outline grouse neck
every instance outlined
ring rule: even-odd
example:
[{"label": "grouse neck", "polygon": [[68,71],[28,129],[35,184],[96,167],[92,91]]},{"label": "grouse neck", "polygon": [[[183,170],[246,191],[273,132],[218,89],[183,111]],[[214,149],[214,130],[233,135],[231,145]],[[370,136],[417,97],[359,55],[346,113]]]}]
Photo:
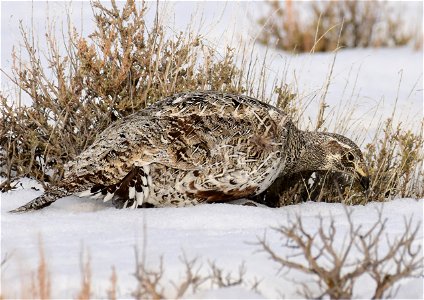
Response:
[{"label": "grouse neck", "polygon": [[296,173],[304,171],[315,171],[322,170],[326,164],[326,157],[325,150],[322,145],[323,140],[325,140],[325,136],[323,133],[306,131],[299,130],[298,137],[299,135],[298,151],[299,155],[295,165],[293,166],[292,173]]}]

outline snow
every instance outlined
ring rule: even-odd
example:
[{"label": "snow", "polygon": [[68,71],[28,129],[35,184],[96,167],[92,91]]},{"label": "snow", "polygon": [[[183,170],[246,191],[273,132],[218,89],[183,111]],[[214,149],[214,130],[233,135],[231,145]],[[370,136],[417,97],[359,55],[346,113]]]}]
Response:
[{"label": "snow", "polygon": [[[311,202],[276,209],[264,207],[257,207],[223,204],[200,205],[192,207],[133,210],[117,210],[100,201],[87,198],[67,197],[40,211],[26,214],[11,214],[7,212],[42,193],[29,188],[38,185],[33,181],[24,178],[20,187],[13,191],[3,194],[1,199],[2,257],[7,253],[11,256],[5,265],[2,275],[2,291],[7,295],[18,297],[23,282],[28,282],[30,274],[35,270],[39,260],[38,252],[40,236],[46,255],[49,268],[52,275],[53,296],[60,298],[75,297],[80,285],[81,253],[90,254],[94,293],[98,297],[106,297],[112,265],[116,267],[120,297],[130,297],[136,285],[134,276],[135,264],[134,245],[141,250],[145,238],[148,267],[157,268],[161,255],[164,259],[165,277],[175,282],[180,282],[184,273],[184,267],[180,260],[183,254],[189,259],[198,258],[204,272],[208,272],[208,262],[213,261],[219,267],[236,276],[240,266],[244,261],[246,271],[245,280],[252,283],[255,278],[261,281],[259,285],[259,294],[249,290],[248,286],[239,286],[211,290],[205,287],[195,295],[186,296],[198,298],[238,298],[279,297],[281,293],[288,298],[301,297],[297,292],[298,286],[292,282],[292,278],[303,281],[312,279],[302,274],[286,275],[278,273],[278,265],[270,260],[254,243],[266,233],[269,244],[278,249],[281,239],[270,228],[286,224],[298,214],[302,216],[306,230],[312,233],[317,229],[318,215],[327,220],[332,216],[337,224],[338,235],[342,236],[349,231],[344,205]],[[423,200],[398,199],[385,203],[371,203],[365,206],[353,206],[353,219],[357,225],[362,224],[366,229],[375,222],[378,208],[383,207],[383,216],[388,218],[386,234],[392,238],[403,234],[404,218],[412,217],[414,225],[423,220]],[[420,298],[422,294],[422,279],[410,278],[403,281],[397,296]],[[370,298],[372,286],[366,284],[356,287],[355,296]],[[422,244],[423,229],[419,230],[417,244]],[[172,296],[174,291],[170,285],[165,292]]]},{"label": "snow", "polygon": [[[208,273],[208,262],[213,261],[221,268],[237,275],[240,264],[245,263],[247,281],[261,280],[258,293],[251,291],[248,286],[236,286],[211,290],[205,285],[200,292],[186,296],[192,298],[299,298],[297,281],[312,283],[312,278],[293,272],[287,274],[278,272],[278,265],[253,244],[266,233],[270,245],[277,249],[281,243],[280,237],[269,228],[286,224],[298,214],[302,216],[307,230],[315,232],[318,222],[317,217],[334,218],[340,236],[346,235],[348,228],[344,205],[310,202],[276,209],[225,204],[201,205],[194,207],[133,210],[117,210],[102,202],[87,198],[67,197],[40,211],[26,214],[11,214],[7,212],[42,194],[41,187],[32,180],[21,179],[22,186],[10,192],[1,194],[1,259],[9,257],[1,270],[1,294],[10,297],[20,297],[23,287],[28,286],[32,272],[36,270],[39,259],[38,251],[41,238],[52,280],[52,296],[56,298],[74,298],[80,287],[80,269],[82,253],[90,255],[94,297],[106,297],[112,265],[116,268],[118,279],[118,297],[130,297],[136,285],[134,247],[143,248],[143,240],[147,241],[146,248],[147,265],[156,269],[163,255],[166,280],[181,281],[185,270],[180,258],[183,254],[190,259],[198,257],[202,272]],[[338,52],[326,100],[330,106],[329,115],[340,110],[347,112],[347,128],[338,128],[336,120],[326,125],[331,130],[344,131],[349,137],[365,136],[365,140],[357,139],[361,143],[371,140],[379,122],[391,116],[396,104],[395,118],[403,122],[402,129],[420,130],[423,108],[423,59],[422,52],[403,47],[395,49],[365,49],[343,50]],[[217,2],[172,2],[169,6],[175,31],[184,30],[194,11],[204,15],[199,29],[213,47],[225,49],[227,43],[238,46],[239,37],[250,43],[255,39],[256,32],[251,32],[252,22],[262,11],[260,4],[233,2],[222,5]],[[251,44],[247,49],[254,49],[252,57],[261,61],[267,54],[268,91],[276,77],[297,88],[305,102],[311,102],[304,114],[304,129],[316,114],[321,92],[333,58],[333,53],[295,55]],[[392,238],[403,234],[404,218],[412,217],[415,225],[423,222],[423,200],[397,199],[384,203],[371,203],[365,206],[352,206],[354,222],[368,228],[376,219],[378,209],[383,207],[383,215],[388,219],[386,235]],[[30,6],[24,3],[2,5],[2,68],[10,68],[10,47],[18,41],[17,22],[21,17],[26,25],[30,24]],[[423,277],[403,279],[396,298],[423,298]],[[355,285],[355,297],[370,298],[372,289],[365,277]],[[44,19],[44,4],[34,5],[34,22],[41,33]],[[84,11],[84,32],[90,32],[90,9],[81,10],[78,5],[74,12]],[[416,245],[422,245],[424,231],[420,228]],[[166,286],[167,296],[175,295],[170,284]]]}]

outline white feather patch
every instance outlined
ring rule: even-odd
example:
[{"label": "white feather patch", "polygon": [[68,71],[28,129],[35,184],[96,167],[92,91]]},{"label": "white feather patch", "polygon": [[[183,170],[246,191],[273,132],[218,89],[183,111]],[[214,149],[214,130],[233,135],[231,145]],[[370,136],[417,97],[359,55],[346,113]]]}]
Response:
[{"label": "white feather patch", "polygon": [[97,199],[101,197],[102,197],[102,196],[101,192],[97,192],[99,193],[94,194],[91,196],[89,197],[93,199]]},{"label": "white feather patch", "polygon": [[136,209],[137,207],[137,201],[134,201],[130,208],[132,209]]},{"label": "white feather patch", "polygon": [[114,194],[115,193],[109,193],[109,191],[105,197],[104,197],[103,201],[105,202],[109,201],[113,198]]},{"label": "white feather patch", "polygon": [[129,190],[129,199],[133,199],[135,196],[136,192],[135,187],[131,187],[130,185]]},{"label": "white feather patch", "polygon": [[142,190],[143,188],[144,197],[147,199],[149,195],[149,191],[150,193],[149,188],[150,187],[144,187],[143,185]]},{"label": "white feather patch", "polygon": [[143,192],[137,192],[136,195],[136,201],[138,206],[141,206],[142,205],[144,200],[144,196]]},{"label": "white feather patch", "polygon": [[79,197],[86,197],[92,195],[90,188],[89,190],[86,190],[82,192],[77,195]]},{"label": "white feather patch", "polygon": [[173,106],[174,105],[180,103],[184,98],[183,97],[179,97],[175,99],[172,101]]}]

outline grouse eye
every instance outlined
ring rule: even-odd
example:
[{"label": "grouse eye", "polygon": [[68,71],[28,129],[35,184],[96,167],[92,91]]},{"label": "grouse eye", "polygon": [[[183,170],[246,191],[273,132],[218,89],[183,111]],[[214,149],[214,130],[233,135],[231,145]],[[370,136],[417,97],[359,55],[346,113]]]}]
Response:
[{"label": "grouse eye", "polygon": [[354,155],[353,154],[349,152],[347,155],[347,159],[350,161],[354,161]]}]

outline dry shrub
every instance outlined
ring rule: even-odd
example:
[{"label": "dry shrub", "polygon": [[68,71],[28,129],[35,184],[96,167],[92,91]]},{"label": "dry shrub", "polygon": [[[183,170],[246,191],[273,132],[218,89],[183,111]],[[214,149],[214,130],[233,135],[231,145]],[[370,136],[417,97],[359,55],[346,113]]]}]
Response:
[{"label": "dry shrub", "polygon": [[235,66],[231,48],[222,56],[217,56],[215,51],[204,44],[201,37],[182,33],[170,37],[157,19],[152,28],[148,28],[145,22],[146,6],[143,2],[139,8],[133,0],[128,0],[121,10],[113,0],[110,7],[100,2],[93,2],[96,30],[87,38],[80,36],[70,24],[65,46],[65,54],[58,45],[58,41],[52,32],[47,32],[47,57],[39,56],[43,51],[34,46],[34,38],[21,25],[21,32],[28,61],[22,55],[14,53],[13,74],[9,74],[9,79],[33,100],[30,106],[11,105],[5,95],[1,95],[1,127],[0,131],[1,163],[1,175],[8,178],[1,188],[8,189],[14,176],[30,176],[41,181],[57,182],[63,175],[63,165],[84,150],[93,140],[96,134],[115,120],[146,106],[163,97],[182,91],[209,89],[240,93],[244,91],[240,84],[238,70]]},{"label": "dry shrub", "polygon": [[[243,286],[258,293],[259,281],[255,279],[251,280],[246,279],[246,269],[243,263],[235,274],[231,272],[225,271],[214,262],[209,262],[206,268],[200,263],[198,258],[190,259],[183,253],[180,258],[183,268],[184,275],[176,279],[167,277],[166,271],[168,267],[163,264],[162,257],[158,266],[154,268],[147,267],[145,255],[140,256],[137,247],[135,249],[135,272],[136,284],[130,295],[136,299],[182,299],[202,290],[238,286]],[[45,257],[43,248],[40,243],[39,253],[40,259],[36,272],[33,272],[31,281],[29,286],[23,286],[22,292],[19,298],[28,299],[51,299],[51,286],[54,286],[51,281],[51,277]],[[89,255],[85,256],[82,252],[80,257],[81,271],[80,273],[81,283],[74,298],[79,300],[96,299],[100,295],[95,295],[93,289],[93,281],[91,269],[91,259]],[[119,298],[118,291],[119,287],[115,267],[112,267],[110,279],[110,286],[104,291],[108,299],[113,300]],[[0,294],[0,298],[9,299],[2,291]],[[142,245],[144,250],[145,244]]]},{"label": "dry shrub", "polygon": [[[393,287],[399,280],[414,276],[421,276],[423,264],[421,247],[418,236],[421,223],[414,225],[412,218],[405,219],[403,231],[396,236],[390,236],[386,233],[387,219],[383,219],[381,210],[377,211],[378,215],[375,221],[368,228],[355,224],[351,210],[346,209],[346,219],[348,223],[348,229],[345,236],[341,238],[337,233],[337,225],[333,219],[319,217],[319,225],[314,227],[314,232],[308,232],[300,215],[286,225],[273,229],[280,235],[283,249],[275,249],[269,245],[266,236],[260,238],[256,244],[284,269],[297,271],[313,277],[313,282],[299,284],[302,296],[309,298],[321,298],[328,296],[334,299],[349,299],[353,297],[353,288],[360,278],[366,276],[373,280],[375,288],[373,298],[392,297]],[[200,263],[198,258],[190,259],[183,253],[180,259],[183,266],[182,275],[175,281],[167,275],[168,266],[164,264],[162,258],[155,268],[148,267],[145,252],[147,241],[143,234],[143,252],[140,256],[137,248],[135,248],[135,274],[136,284],[131,294],[136,299],[177,299],[190,297],[201,290],[237,286],[242,286],[259,294],[259,282],[256,278],[252,280],[246,279],[246,267],[242,263],[235,274],[225,271],[214,262],[209,262],[206,268]],[[50,299],[53,285],[42,245],[39,249],[40,261],[29,287],[23,286],[21,298],[29,298]],[[81,283],[76,294],[76,299],[88,299],[99,296],[93,294],[90,256],[80,255],[81,271]],[[108,299],[116,299],[118,288],[116,271],[113,266],[110,281],[110,287],[105,290]],[[312,285],[318,287],[319,295],[312,292]]]},{"label": "dry shrub", "polygon": [[[402,279],[414,276],[421,276],[423,267],[421,245],[416,245],[416,240],[421,224],[412,225],[412,219],[406,220],[404,232],[396,237],[389,237],[385,232],[387,220],[382,218],[382,212],[378,211],[378,217],[368,230],[361,225],[355,225],[352,215],[352,211],[346,210],[346,215],[349,226],[348,235],[343,238],[343,243],[338,246],[337,225],[332,217],[328,225],[323,217],[319,217],[319,227],[313,232],[308,232],[303,224],[302,218],[298,216],[286,226],[282,226],[274,229],[280,236],[283,242],[281,249],[275,249],[269,245],[266,237],[259,239],[258,244],[262,250],[283,269],[294,270],[313,277],[313,282],[317,289],[311,289],[312,283],[300,283],[299,293],[304,297],[310,299],[319,299],[329,297],[333,299],[350,299],[356,296],[353,293],[354,286],[360,278],[372,279],[375,286],[372,299],[389,298],[393,296],[393,286]],[[380,251],[385,244],[388,246],[386,251]]]},{"label": "dry shrub", "polygon": [[[393,124],[392,119],[387,119],[381,130],[377,132],[372,142],[368,143],[363,151],[365,160],[369,170],[371,184],[369,191],[363,192],[359,184],[347,176],[335,173],[321,174],[321,183],[314,186],[317,187],[325,186],[326,191],[323,197],[331,202],[343,202],[347,204],[364,204],[371,201],[384,201],[392,198],[401,197],[420,198],[424,196],[424,186],[423,182],[424,174],[424,140],[422,129],[415,133],[408,129],[403,129],[401,123]],[[327,180],[327,187],[325,185],[324,180]]]},{"label": "dry shrub", "polygon": [[[230,272],[225,271],[212,262],[209,263],[209,275],[202,271],[202,265],[197,258],[190,259],[184,254],[179,258],[184,267],[184,275],[176,282],[165,279],[165,270],[162,257],[161,257],[159,265],[156,269],[151,269],[146,266],[144,254],[140,257],[137,248],[135,248],[136,262],[136,268],[135,275],[137,282],[137,286],[131,295],[136,299],[180,299],[194,294],[206,286],[210,289],[217,288],[222,288],[241,285],[258,292],[259,281],[255,280],[249,284],[245,279],[245,274],[246,270],[243,263],[239,268],[238,274],[234,275]],[[171,285],[172,285],[174,292],[172,293],[164,287]]]},{"label": "dry shrub", "polygon": [[271,12],[258,20],[261,30],[258,40],[263,44],[275,47],[283,50],[299,52],[323,52],[336,50],[339,46],[348,48],[365,47],[376,47],[399,46],[405,45],[415,38],[415,34],[406,28],[401,12],[393,12],[384,1],[310,1],[306,2],[288,1],[283,2],[277,1],[267,1]]},{"label": "dry shrub", "polygon": [[[15,52],[13,56],[14,65],[10,80],[32,99],[31,106],[21,106],[19,101],[11,101],[0,93],[0,176],[7,178],[0,186],[2,192],[11,189],[15,178],[29,176],[41,182],[55,183],[63,177],[63,164],[75,157],[91,144],[97,134],[114,121],[142,108],[163,97],[182,91],[210,89],[253,95],[265,101],[266,61],[260,67],[243,49],[240,65],[235,64],[234,49],[228,49],[222,57],[210,48],[202,37],[189,32],[185,33],[169,34],[157,19],[151,27],[146,25],[145,17],[147,8],[143,2],[138,7],[133,0],[129,0],[119,8],[113,0],[110,5],[98,2],[92,2],[96,27],[93,33],[86,37],[80,36],[69,22],[64,50],[59,47],[60,43],[52,31],[47,33],[46,57],[40,55],[43,51],[33,46],[35,37],[21,25],[21,32],[26,56]],[[364,151],[371,173],[371,192],[364,193],[358,183],[347,176],[335,173],[309,172],[280,178],[266,191],[253,200],[275,207],[311,200],[355,204],[376,200],[382,201],[392,196],[411,197],[424,197],[424,189],[421,183],[423,176],[423,137],[400,128],[392,129],[393,124],[389,120],[390,126],[386,126],[387,130],[376,135],[373,142],[366,146]],[[282,81],[274,84],[273,95],[276,105],[297,123],[302,113],[301,101],[291,86]],[[325,121],[326,96],[334,64],[334,59],[321,96],[316,128],[320,130]],[[356,5],[370,6],[368,14],[375,13],[376,2],[348,2],[338,1],[330,11],[346,6],[353,10]],[[276,11],[276,18],[280,14],[295,13],[295,7]],[[255,78],[253,70],[256,66],[261,68],[261,78]],[[328,23],[324,13],[320,20],[321,27]],[[339,34],[339,30],[333,29],[319,41],[325,41],[326,36],[332,32]],[[352,26],[345,18],[345,30]],[[297,18],[293,15],[287,19],[296,22]],[[271,2],[277,10],[280,2]],[[267,24],[274,24],[272,17]],[[296,5],[288,0],[287,5]]]},{"label": "dry shrub", "polygon": [[300,104],[297,98],[297,93],[293,92],[291,87],[284,83],[282,83],[274,88],[274,93],[276,96],[276,100],[275,105],[284,112],[295,120],[298,120],[299,116],[298,117],[299,111],[299,106]]},{"label": "dry shrub", "polygon": [[253,198],[257,202],[273,207],[279,207],[308,201],[327,202],[339,202],[350,205],[363,204],[373,201],[385,201],[392,198],[419,198],[424,197],[424,186],[423,182],[424,174],[424,138],[421,131],[414,133],[410,130],[402,129],[401,123],[394,126],[390,118],[385,123],[382,130],[377,132],[372,142],[367,144],[363,152],[366,163],[369,169],[370,179],[370,187],[368,191],[364,191],[357,180],[350,176],[335,172],[305,172],[287,176],[281,176],[263,193]]},{"label": "dry shrub", "polygon": [[[402,122],[394,124],[392,119],[396,113],[396,104],[391,117],[379,124],[372,141],[365,145],[363,151],[364,159],[368,168],[371,182],[369,190],[364,191],[358,180],[349,175],[328,171],[309,171],[287,176],[281,176],[263,193],[252,198],[252,200],[271,207],[280,207],[307,201],[328,202],[339,202],[350,205],[365,204],[372,201],[384,201],[395,198],[424,198],[424,124],[413,130],[404,128]],[[317,113],[317,120],[314,131],[326,130],[326,111],[329,107],[326,102],[326,97],[337,52],[336,52],[328,75],[324,83],[323,91],[320,96],[319,109]],[[277,89],[276,94],[279,90],[284,92],[282,100],[277,101],[278,106],[284,111],[296,118],[299,114],[299,108],[296,104],[296,95],[289,90]],[[337,131],[349,127],[350,123],[343,115],[350,112],[349,111],[339,113],[342,120],[335,127]]]},{"label": "dry shrub", "polygon": [[369,165],[372,182],[372,197],[378,200],[382,200],[386,197],[394,196],[405,197],[422,197],[424,194],[424,186],[422,180],[424,176],[424,155],[423,151],[424,141],[421,130],[418,135],[409,130],[403,130],[400,123],[394,126],[391,119],[388,119],[383,129],[384,135],[378,139],[376,143],[368,144],[365,151],[365,157]]}]

